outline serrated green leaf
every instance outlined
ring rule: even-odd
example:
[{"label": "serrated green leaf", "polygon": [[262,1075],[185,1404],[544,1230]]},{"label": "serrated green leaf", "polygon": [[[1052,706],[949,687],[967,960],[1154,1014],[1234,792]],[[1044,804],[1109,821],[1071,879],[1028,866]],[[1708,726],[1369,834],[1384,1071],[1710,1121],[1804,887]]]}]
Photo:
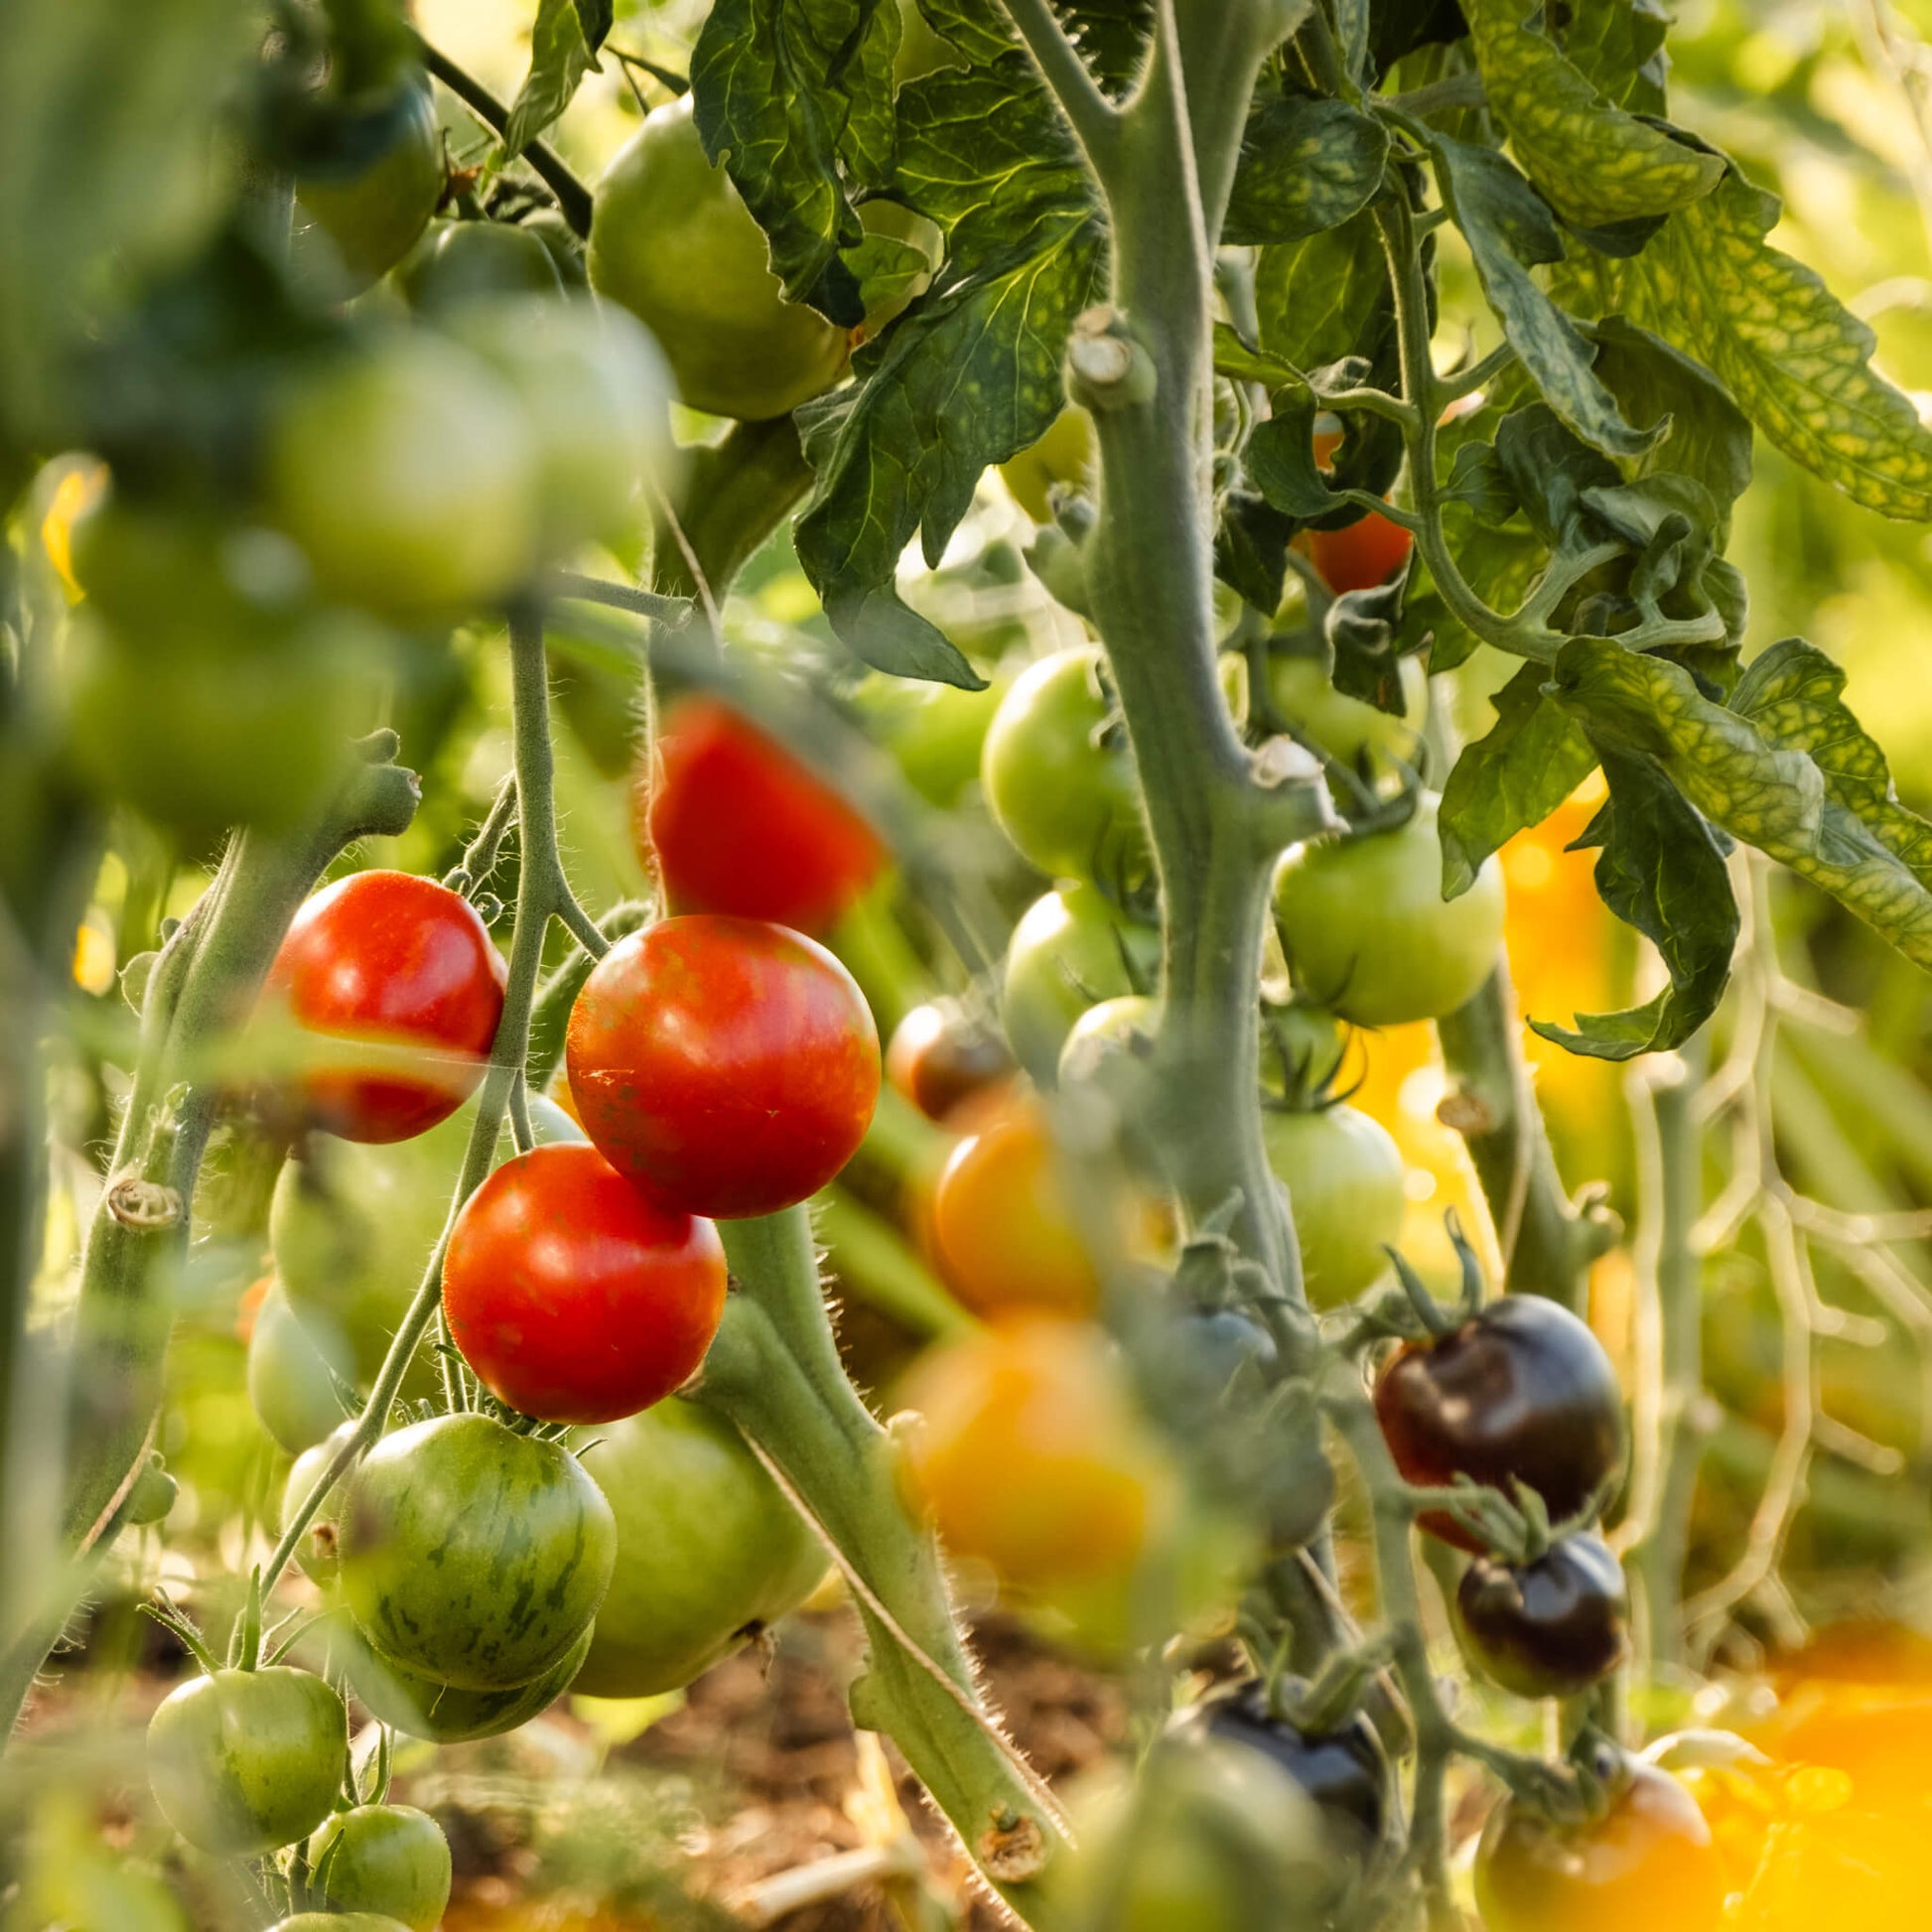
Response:
[{"label": "serrated green leaf", "polygon": [[1434,134],[1429,141],[1445,201],[1469,246],[1485,296],[1546,402],[1583,440],[1611,455],[1636,458],[1652,447],[1667,430],[1662,420],[1641,431],[1630,426],[1594,370],[1594,351],[1578,327],[1557,308],[1528,272],[1532,266],[1560,260],[1566,251],[1546,204],[1503,156],[1489,149]]},{"label": "serrated green leaf", "polygon": [[1372,216],[1365,210],[1338,226],[1297,242],[1263,247],[1256,262],[1256,296],[1261,349],[1305,371],[1358,354],[1373,362],[1394,338],[1394,312],[1384,251]]},{"label": "serrated green leaf", "polygon": [[1331,681],[1338,691],[1392,715],[1400,715],[1405,705],[1400,676],[1399,643],[1411,573],[1405,570],[1388,583],[1335,597],[1323,615],[1322,627],[1329,653]]},{"label": "serrated green leaf", "polygon": [[1491,443],[1468,442],[1457,445],[1448,477],[1439,489],[1443,502],[1467,508],[1479,521],[1498,527],[1516,513],[1520,505],[1511,480]]},{"label": "serrated green leaf", "polygon": [[1274,508],[1263,496],[1243,488],[1226,491],[1215,536],[1214,559],[1216,576],[1262,614],[1272,616],[1281,605],[1286,581],[1288,543],[1295,530],[1294,520]]},{"label": "serrated green leaf", "polygon": [[1302,372],[1279,356],[1271,355],[1248,344],[1231,324],[1217,321],[1213,330],[1213,355],[1215,372],[1233,381],[1257,382],[1271,392],[1301,384]]},{"label": "serrated green leaf", "polygon": [[1670,986],[1646,1004],[1612,1015],[1578,1015],[1576,1031],[1531,1019],[1535,1032],[1579,1054],[1617,1061],[1681,1045],[1714,1014],[1726,984],[1739,924],[1723,852],[1707,824],[1652,759],[1599,747],[1610,801],[1590,828],[1603,844],[1594,874],[1599,896],[1614,914],[1652,939],[1670,974]]},{"label": "serrated green leaf", "polygon": [[1607,101],[1633,112],[1661,115],[1666,107],[1664,44],[1670,19],[1652,0],[1591,0],[1587,4],[1569,7],[1569,24],[1561,36],[1564,54]]},{"label": "serrated green leaf", "polygon": [[1544,695],[1545,668],[1528,662],[1490,700],[1497,722],[1484,737],[1465,746],[1444,785],[1440,815],[1445,898],[1456,897],[1473,885],[1483,863],[1521,830],[1542,823],[1594,767],[1596,756],[1577,723]]},{"label": "serrated green leaf", "polygon": [[1622,481],[1616,467],[1574,435],[1547,404],[1531,404],[1507,414],[1496,429],[1496,456],[1528,520],[1545,544],[1554,549],[1562,543],[1583,507],[1584,492],[1593,487],[1613,487]]},{"label": "serrated green leaf", "polygon": [[1255,426],[1242,456],[1246,477],[1276,510],[1301,522],[1325,516],[1333,507],[1333,496],[1316,464],[1312,444],[1315,404],[1312,393],[1303,385],[1275,391],[1272,418]]},{"label": "serrated green leaf", "polygon": [[717,0],[699,34],[690,65],[695,120],[708,157],[722,163],[769,241],[771,266],[791,300],[808,302],[840,327],[855,328],[865,315],[857,281],[839,254],[862,244],[865,235],[847,186],[883,190],[892,174],[894,147],[894,62],[901,32],[897,0]]},{"label": "serrated green leaf", "polygon": [[[578,0],[540,0],[531,36],[531,64],[510,110],[500,144],[504,160],[518,156],[564,112],[587,73],[602,70]],[[603,19],[606,32],[610,25],[608,15]]]},{"label": "serrated green leaf", "polygon": [[1831,782],[1808,747],[1814,727],[1807,725],[1791,743],[1779,743],[1766,728],[1778,712],[1762,702],[1755,717],[1710,702],[1685,668],[1660,657],[1629,652],[1608,639],[1578,637],[1564,644],[1553,670],[1553,693],[1595,739],[1655,759],[1694,807],[1714,823],[1821,887],[1918,964],[1932,968],[1932,891],[1925,874],[1922,823],[1908,814],[1867,822],[1845,801],[1856,793],[1836,774]]},{"label": "serrated green leaf", "polygon": [[999,0],[915,0],[928,25],[974,66],[993,65],[1016,51],[1017,42],[1013,27]]},{"label": "serrated green leaf", "polygon": [[1637,477],[1665,471],[1692,477],[1710,492],[1721,512],[1716,534],[1721,548],[1727,534],[1730,507],[1750,483],[1753,471],[1751,422],[1709,371],[1658,337],[1615,315],[1586,326],[1596,346],[1595,372],[1631,419],[1650,422],[1668,416],[1672,425],[1668,437],[1635,463]]},{"label": "serrated green leaf", "polygon": [[1722,159],[1673,139],[1668,133],[1612,105],[1555,43],[1531,23],[1542,16],[1519,0],[1465,0],[1464,6],[1487,98],[1531,180],[1566,220],[1585,228],[1603,228],[1675,212],[1710,193],[1725,172]]},{"label": "serrated green leaf", "polygon": [[1297,96],[1265,98],[1251,111],[1221,238],[1228,244],[1241,245],[1293,242],[1339,225],[1364,207],[1380,188],[1390,142],[1383,124],[1343,101]]},{"label": "serrated green leaf", "polygon": [[1865,506],[1895,517],[1932,520],[1932,439],[1909,398],[1870,368],[1873,333],[1841,305],[1815,273],[1766,243],[1779,204],[1732,170],[1711,196],[1674,217],[1641,255],[1621,267],[1625,303],[1638,321],[1710,367],[1759,429],[1786,454]]},{"label": "serrated green leaf", "polygon": [[983,470],[1038,439],[1064,405],[1062,354],[1074,318],[1104,294],[1103,235],[1079,160],[1055,110],[1015,52],[998,69],[944,69],[899,91],[899,163],[890,193],[948,230],[946,274],[884,339],[859,352],[855,384],[800,411],[816,482],[793,535],[799,559],[839,635],[867,661],[898,674],[975,685],[977,676],[939,631],[901,604],[893,586],[899,557],[916,531],[934,563],[969,505]]}]

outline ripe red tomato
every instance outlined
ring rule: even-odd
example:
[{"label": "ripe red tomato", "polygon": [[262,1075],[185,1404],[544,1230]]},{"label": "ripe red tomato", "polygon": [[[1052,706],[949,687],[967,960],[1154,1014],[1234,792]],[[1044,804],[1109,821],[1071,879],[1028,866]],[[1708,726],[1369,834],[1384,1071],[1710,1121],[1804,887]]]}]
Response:
[{"label": "ripe red tomato", "polygon": [[692,915],[666,919],[621,940],[594,970],[577,999],[568,1028],[566,1061],[572,1095],[586,1132],[614,1168],[665,1204],[714,1218],[769,1214],[807,1198],[841,1170],[866,1134],[882,1076],[878,1035],[864,997],[843,964],[816,942],[773,923],[735,917]]},{"label": "ripe red tomato", "polygon": [[[1374,1394],[1376,1412],[1393,1458],[1405,1479],[1422,1486],[1449,1485],[1458,1474],[1505,1491],[1518,1479],[1541,1495],[1554,1521],[1575,1515],[1622,1464],[1625,1451],[1623,1404],[1613,1365],[1587,1324],[1554,1302],[1524,1294],[1495,1301],[1442,1339],[1405,1345],[1382,1370]],[[1452,1517],[1428,1513],[1419,1525],[1457,1547],[1479,1552],[1480,1543]]]},{"label": "ripe red tomato", "polygon": [[678,910],[761,919],[821,934],[868,889],[886,864],[886,848],[873,828],[849,803],[782,745],[719,699],[694,695],[672,706],[657,737],[655,761],[638,769],[632,824],[647,869],[654,861],[671,903]]},{"label": "ripe red tomato", "polygon": [[501,1013],[506,967],[477,912],[461,896],[430,879],[382,869],[349,876],[312,897],[297,914],[275,960],[267,983],[298,1024],[321,1035],[411,1049],[406,1071],[389,1056],[367,1067],[338,1065],[310,1070],[299,1083],[306,1110],[316,1123],[349,1141],[385,1143],[412,1138],[450,1116],[479,1085]]},{"label": "ripe red tomato", "polygon": [[545,1422],[604,1423],[629,1416],[661,1400],[695,1372],[719,1324],[727,1287],[727,1265],[717,1230],[709,1221],[657,1205],[626,1181],[590,1145],[560,1144],[536,1148],[498,1168],[467,1202],[453,1232],[444,1269],[444,1305],[455,1343],[487,1388],[509,1406]]},{"label": "ripe red tomato", "polygon": [[1370,511],[1355,523],[1339,530],[1313,530],[1306,532],[1308,553],[1326,584],[1336,595],[1373,588],[1386,582],[1407,560],[1414,541],[1410,532],[1378,512]]}]

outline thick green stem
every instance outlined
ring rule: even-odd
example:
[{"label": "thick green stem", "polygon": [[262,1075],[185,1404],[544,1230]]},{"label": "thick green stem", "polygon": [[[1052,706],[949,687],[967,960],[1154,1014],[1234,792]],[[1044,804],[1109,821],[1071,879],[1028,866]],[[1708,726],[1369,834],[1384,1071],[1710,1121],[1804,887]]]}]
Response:
[{"label": "thick green stem", "polygon": [[976,1685],[972,1661],[959,1634],[933,1538],[908,1513],[899,1488],[897,1447],[860,1400],[843,1371],[824,1305],[807,1214],[801,1206],[773,1216],[721,1224],[737,1290],[705,1363],[697,1396],[736,1424],[825,1538],[856,1597],[871,1645],[868,1669],[850,1691],[855,1721],[892,1736],[987,1877],[1025,1922],[1044,1924],[1038,1875],[1064,1840],[1052,1802],[1002,1735]]},{"label": "thick green stem", "polygon": [[1506,962],[1501,961],[1479,994],[1437,1026],[1450,1091],[1442,1108],[1442,1119],[1463,1135],[1494,1225],[1503,1260],[1505,1292],[1537,1294],[1582,1313],[1587,1305],[1589,1265],[1615,1242],[1616,1218],[1594,1197],[1574,1204],[1565,1193],[1543,1120],[1536,1105],[1521,1044],[1520,1022]]}]

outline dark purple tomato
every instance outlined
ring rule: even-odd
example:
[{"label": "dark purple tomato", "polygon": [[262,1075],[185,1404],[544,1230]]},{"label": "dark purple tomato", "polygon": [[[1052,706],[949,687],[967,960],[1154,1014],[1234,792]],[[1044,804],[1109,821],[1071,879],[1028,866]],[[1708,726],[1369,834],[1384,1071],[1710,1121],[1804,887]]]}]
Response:
[{"label": "dark purple tomato", "polygon": [[1455,1596],[1456,1615],[1468,1654],[1487,1676],[1516,1695],[1533,1699],[1574,1696],[1605,1678],[1627,1653],[1627,1593],[1621,1562],[1598,1535],[1581,1533],[1560,1539],[1542,1556],[1522,1566],[1480,1556],[1466,1568]]}]

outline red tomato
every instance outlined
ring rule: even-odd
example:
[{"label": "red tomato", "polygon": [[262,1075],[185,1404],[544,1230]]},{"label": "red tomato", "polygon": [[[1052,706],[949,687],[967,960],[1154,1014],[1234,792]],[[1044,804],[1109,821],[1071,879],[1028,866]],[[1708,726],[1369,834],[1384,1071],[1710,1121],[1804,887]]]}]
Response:
[{"label": "red tomato", "polygon": [[382,869],[349,876],[315,896],[300,909],[275,959],[267,984],[301,1026],[321,1035],[411,1049],[406,1071],[389,1055],[370,1067],[335,1065],[307,1072],[300,1085],[306,1109],[319,1125],[352,1142],[387,1143],[412,1138],[450,1116],[479,1085],[501,1013],[506,967],[477,912],[461,896],[430,879]]},{"label": "red tomato", "polygon": [[1407,560],[1413,543],[1412,533],[1373,510],[1353,524],[1340,530],[1305,532],[1308,553],[1330,590],[1339,595],[1384,584]]},{"label": "red tomato", "polygon": [[545,1422],[606,1423],[634,1414],[669,1395],[697,1369],[717,1328],[727,1293],[727,1265],[718,1232],[710,1221],[660,1206],[633,1187],[589,1145],[555,1143],[516,1157],[492,1173],[466,1204],[453,1232],[444,1269],[443,1300],[453,1338],[485,1387],[511,1407]]},{"label": "red tomato", "polygon": [[571,1012],[566,1060],[572,1094],[586,1133],[615,1168],[665,1204],[718,1218],[769,1214],[806,1198],[834,1176],[858,1148],[877,1102],[882,1065],[876,1029],[862,993],[843,965],[818,943],[775,924],[734,917],[690,915],[666,919],[621,940],[593,971]]},{"label": "red tomato", "polygon": [[771,921],[811,933],[823,932],[868,889],[886,863],[886,848],[869,823],[841,796],[780,744],[728,705],[710,697],[686,697],[671,708],[657,739],[655,765],[640,769],[634,796],[633,828],[647,869],[653,858],[671,903],[678,911],[720,913]]}]

